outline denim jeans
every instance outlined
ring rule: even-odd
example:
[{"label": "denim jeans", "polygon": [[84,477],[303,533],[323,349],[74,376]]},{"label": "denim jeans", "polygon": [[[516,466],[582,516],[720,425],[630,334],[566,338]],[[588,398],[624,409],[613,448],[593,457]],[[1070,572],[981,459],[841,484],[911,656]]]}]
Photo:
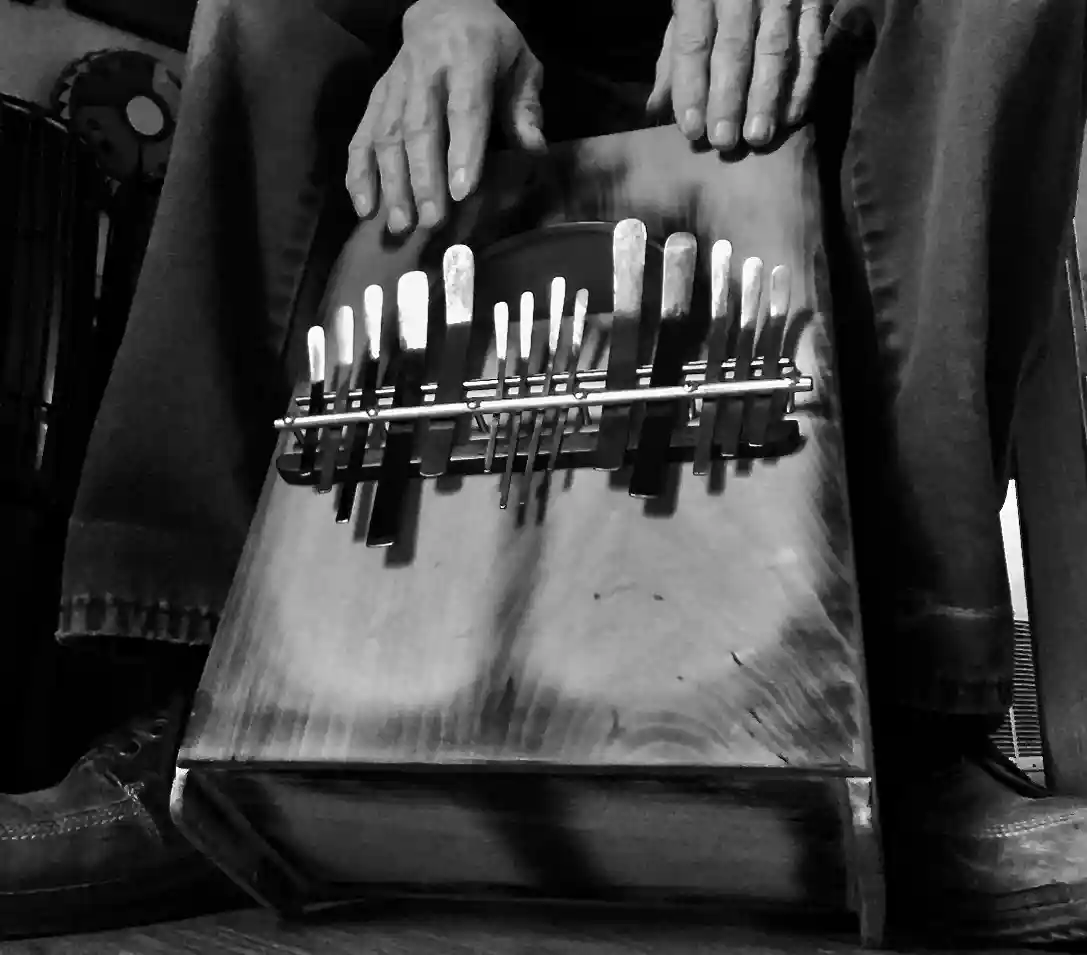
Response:
[{"label": "denim jeans", "polygon": [[[1086,29],[1083,0],[839,0],[832,17],[816,113],[863,616],[875,700],[956,713],[999,714],[1011,701],[1012,619],[999,522],[1017,388],[1051,308],[1065,231],[1073,204],[1082,131]],[[355,222],[342,183],[347,146],[372,85],[395,53],[400,7],[355,0],[201,0],[190,46],[185,90],[170,167],[129,322],[93,434],[68,538],[58,639],[113,637],[207,644],[214,632],[274,448],[270,420],[282,411],[292,383],[290,333],[313,322],[332,263]],[[607,58],[582,71],[545,57],[545,117],[552,141],[644,126],[642,106],[649,85],[626,72],[621,81],[601,73]],[[545,52],[562,46],[540,38]]]}]

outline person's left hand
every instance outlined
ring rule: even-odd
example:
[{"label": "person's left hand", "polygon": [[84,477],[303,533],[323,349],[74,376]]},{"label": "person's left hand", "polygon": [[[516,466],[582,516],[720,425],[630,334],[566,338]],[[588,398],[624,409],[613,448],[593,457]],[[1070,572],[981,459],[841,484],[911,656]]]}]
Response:
[{"label": "person's left hand", "polygon": [[724,151],[734,148],[744,139],[751,146],[764,146],[772,140],[783,124],[796,125],[803,118],[810,99],[823,42],[825,0],[674,0],[674,11],[657,65],[655,85],[646,107],[651,111],[661,110],[671,101],[675,117],[683,133],[694,142],[706,135],[713,146]]}]

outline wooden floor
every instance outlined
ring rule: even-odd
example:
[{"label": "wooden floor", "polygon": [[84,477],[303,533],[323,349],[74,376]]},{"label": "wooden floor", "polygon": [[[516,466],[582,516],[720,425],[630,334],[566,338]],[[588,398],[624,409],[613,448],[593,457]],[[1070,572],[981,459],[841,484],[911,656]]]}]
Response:
[{"label": "wooden floor", "polygon": [[202,955],[396,955],[603,955],[705,955],[718,952],[738,955],[858,955],[862,951],[849,927],[766,928],[730,925],[702,920],[649,917],[640,918],[543,910],[529,914],[484,910],[444,912],[412,909],[377,916],[328,919],[309,925],[285,925],[265,911],[245,911],[135,929],[59,938],[0,943],[2,955],[167,955],[195,953]]}]

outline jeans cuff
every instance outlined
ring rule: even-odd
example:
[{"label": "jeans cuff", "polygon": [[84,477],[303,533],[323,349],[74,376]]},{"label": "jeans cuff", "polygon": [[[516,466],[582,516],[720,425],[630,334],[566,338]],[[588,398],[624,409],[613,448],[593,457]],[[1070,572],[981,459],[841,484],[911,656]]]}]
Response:
[{"label": "jeans cuff", "polygon": [[888,640],[867,641],[873,706],[896,705],[946,715],[995,716],[1006,712],[1011,705],[1014,670],[1014,621],[1010,607],[998,606],[976,609],[929,604],[926,608],[898,615]]},{"label": "jeans cuff", "polygon": [[208,607],[185,607],[173,605],[165,601],[150,604],[106,594],[69,596],[61,598],[56,638],[62,644],[70,644],[78,641],[121,638],[150,640],[178,644],[207,646],[211,644],[220,616]]},{"label": "jeans cuff", "polygon": [[56,637],[63,644],[83,638],[135,638],[181,644],[209,645],[233,578],[241,549],[232,541],[215,540],[213,536],[119,522],[73,520],[69,526]]}]

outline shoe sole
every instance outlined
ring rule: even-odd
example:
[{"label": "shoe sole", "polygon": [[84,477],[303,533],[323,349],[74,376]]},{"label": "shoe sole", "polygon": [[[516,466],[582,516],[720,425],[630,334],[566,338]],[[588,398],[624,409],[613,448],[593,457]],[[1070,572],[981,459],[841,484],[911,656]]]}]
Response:
[{"label": "shoe sole", "polygon": [[[1053,885],[1004,896],[996,900],[976,896],[943,896],[938,903],[927,904],[915,898],[908,903],[895,906],[899,913],[892,921],[904,927],[910,924],[923,923],[926,940],[938,940],[941,945],[952,943],[975,945],[1057,945],[1087,939],[1087,882],[1070,885]],[[905,933],[913,935],[914,931],[904,928]]]},{"label": "shoe sole", "polygon": [[29,891],[0,892],[0,938],[6,940],[101,931],[176,920],[253,906],[252,899],[214,873],[203,863],[185,871],[174,871],[169,877],[151,878],[131,877],[116,881]]}]

